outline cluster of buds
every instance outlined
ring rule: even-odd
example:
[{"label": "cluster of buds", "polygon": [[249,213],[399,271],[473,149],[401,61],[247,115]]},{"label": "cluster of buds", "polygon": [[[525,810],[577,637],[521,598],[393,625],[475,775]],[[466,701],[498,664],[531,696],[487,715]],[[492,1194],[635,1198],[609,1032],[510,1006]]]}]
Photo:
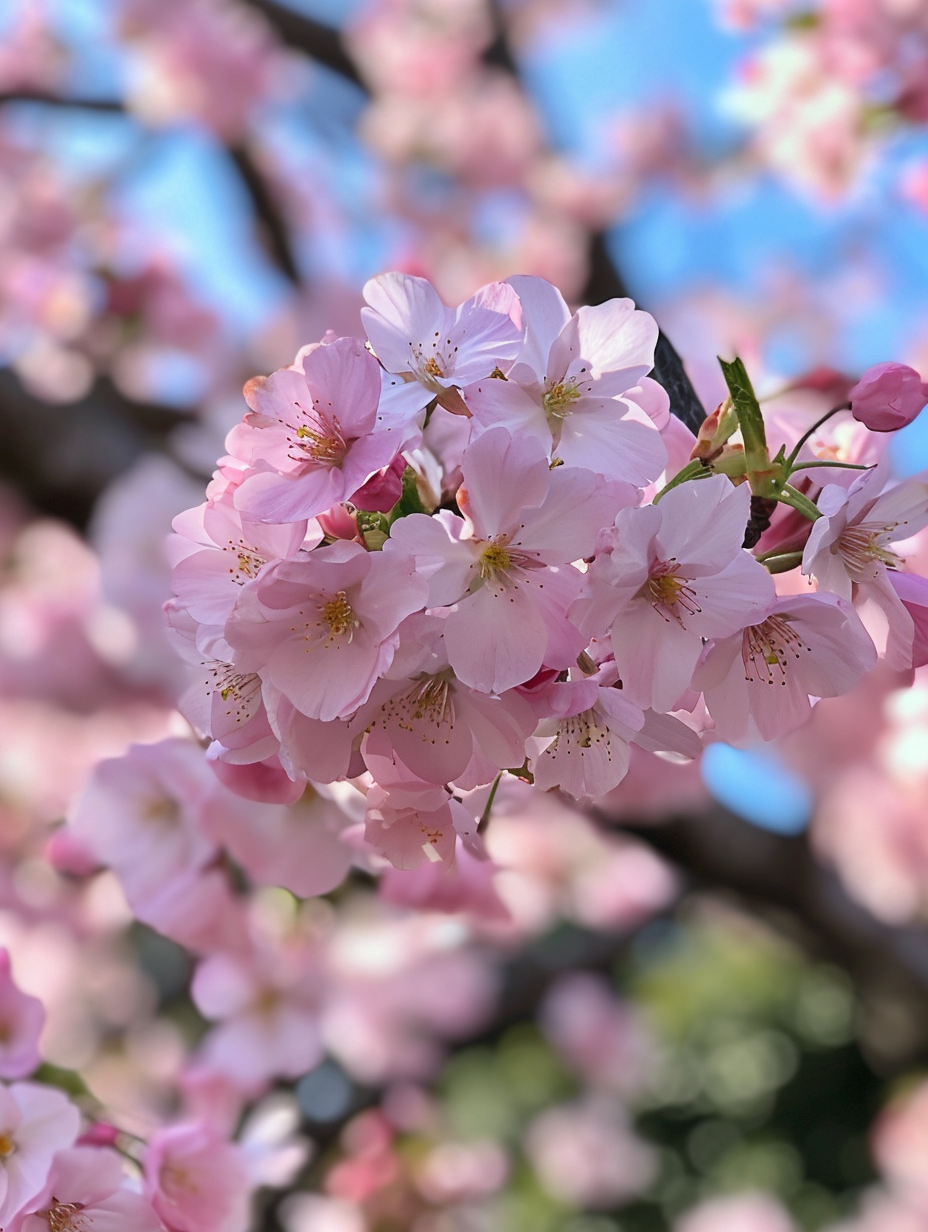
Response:
[{"label": "cluster of buds", "polygon": [[208,755],[221,780],[244,796],[288,803],[311,785],[352,779],[367,796],[364,844],[403,869],[427,859],[452,863],[459,842],[478,855],[495,785],[506,772],[583,799],[611,792],[625,776],[633,743],[651,752],[693,758],[709,732],[735,744],[773,737],[805,720],[815,699],[846,693],[883,655],[896,667],[923,661],[927,581],[906,572],[894,545],[928,525],[928,483],[918,477],[887,488],[888,467],[860,461],[879,452],[867,424],[884,431],[910,419],[928,393],[916,374],[895,364],[871,372],[852,393],[854,457],[822,433],[824,421],[772,454],[759,405],[741,361],[723,366],[731,394],[695,440],[670,413],[666,391],[650,377],[658,333],[654,319],[624,298],[571,313],[555,286],[527,275],[489,285],[452,310],[425,280],[394,272],[366,284],[365,340],[331,336],[302,349],[292,365],[246,385],[247,415],[231,432],[204,504],[176,518],[174,590],[166,612],[178,645],[199,671],[180,708],[209,746]]}]

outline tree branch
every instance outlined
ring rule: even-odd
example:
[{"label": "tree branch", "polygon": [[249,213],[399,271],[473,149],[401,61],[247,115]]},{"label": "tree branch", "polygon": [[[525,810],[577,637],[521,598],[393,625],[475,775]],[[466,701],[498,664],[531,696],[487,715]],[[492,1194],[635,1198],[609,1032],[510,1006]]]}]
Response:
[{"label": "tree branch", "polygon": [[311,58],[366,91],[366,87],[356,66],[342,44],[340,32],[332,26],[322,23],[278,0],[246,0],[246,5],[262,14],[282,41],[291,47],[303,52]]},{"label": "tree branch", "polygon": [[151,402],[136,402],[126,398],[106,376],[99,376],[85,397],[66,403],[47,403],[30,392],[10,368],[0,368],[0,429],[4,438],[0,457],[0,476],[25,495],[33,506],[82,528],[86,525],[100,492],[145,452],[161,444],[171,429],[196,417],[192,411]]},{"label": "tree branch", "polygon": [[[301,275],[291,243],[288,227],[273,195],[269,190],[265,178],[247,145],[240,143],[225,147],[251,202],[259,236],[269,257],[277,269],[293,284],[300,285]],[[89,99],[78,96],[61,96],[35,91],[14,91],[0,94],[0,105],[23,102],[39,104],[62,110],[76,110],[112,114],[126,114],[125,106],[120,99]]]},{"label": "tree branch", "polygon": [[[706,412],[686,372],[681,358],[666,335],[660,330],[656,349],[653,376],[665,388],[670,398],[671,410],[695,435],[706,416]],[[609,299],[627,297],[629,293],[608,249],[606,234],[597,231],[591,236],[589,254],[589,274],[583,294],[584,302],[592,304],[602,303]]]}]

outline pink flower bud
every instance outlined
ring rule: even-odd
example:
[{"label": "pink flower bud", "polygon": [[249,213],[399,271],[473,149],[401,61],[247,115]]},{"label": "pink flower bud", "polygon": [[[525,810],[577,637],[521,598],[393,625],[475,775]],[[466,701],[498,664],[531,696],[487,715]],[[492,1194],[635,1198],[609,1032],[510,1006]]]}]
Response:
[{"label": "pink flower bud", "polygon": [[871,367],[850,391],[849,397],[853,416],[871,430],[879,432],[895,431],[911,422],[928,402],[928,386],[914,369],[903,364],[888,362]]},{"label": "pink flower bud", "polygon": [[317,517],[318,523],[325,535],[332,539],[358,540],[359,533],[355,514],[348,509],[343,502],[334,504],[331,509]]},{"label": "pink flower bud", "polygon": [[111,1146],[115,1144],[120,1133],[115,1127],[103,1122],[95,1122],[77,1139],[77,1145],[86,1146]]},{"label": "pink flower bud", "polygon": [[381,469],[351,496],[351,501],[359,510],[388,513],[399,500],[402,494],[402,478],[406,465],[405,459],[399,454],[389,466]]}]

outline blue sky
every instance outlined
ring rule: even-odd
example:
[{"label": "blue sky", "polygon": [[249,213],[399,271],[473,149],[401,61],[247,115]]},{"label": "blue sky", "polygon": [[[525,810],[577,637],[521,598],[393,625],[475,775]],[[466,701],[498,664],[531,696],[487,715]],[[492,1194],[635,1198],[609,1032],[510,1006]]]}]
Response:
[{"label": "blue sky", "polygon": [[[803,338],[785,335],[774,341],[773,365],[785,371],[827,359],[853,369],[904,353],[912,336],[928,334],[928,219],[900,200],[894,186],[900,164],[928,147],[924,139],[897,142],[888,164],[838,207],[823,207],[764,177],[722,190],[697,203],[657,185],[613,231],[613,246],[626,280],[641,302],[656,306],[695,286],[719,282],[746,296],[763,295],[769,269],[788,263],[826,286],[841,274],[849,254],[864,255],[879,272],[880,301],[847,306],[834,355],[808,356]],[[537,42],[522,66],[553,143],[595,163],[609,116],[621,107],[638,106],[669,93],[682,99],[697,142],[706,155],[719,155],[739,137],[720,105],[720,89],[749,42],[717,28],[708,0],[602,0]],[[191,130],[174,130],[148,140],[144,159],[134,161],[120,183],[120,200],[168,237],[209,299],[224,306],[247,328],[273,307],[282,289],[248,238],[248,205],[222,155],[205,136]],[[356,92],[325,72],[314,74],[289,114],[272,121],[281,140],[300,150],[300,172],[325,182],[332,196],[355,209],[373,192],[374,168],[350,131],[361,100]],[[51,7],[77,51],[74,90],[106,96],[118,89],[127,67],[107,34],[115,0],[50,0]],[[46,140],[77,162],[119,162],[136,134],[131,122],[98,117],[60,116],[44,121]],[[391,231],[383,218],[358,218],[338,272],[361,281],[386,259]],[[361,0],[291,0],[292,4],[326,20],[340,20],[362,7]],[[504,216],[505,201],[491,207]]]}]

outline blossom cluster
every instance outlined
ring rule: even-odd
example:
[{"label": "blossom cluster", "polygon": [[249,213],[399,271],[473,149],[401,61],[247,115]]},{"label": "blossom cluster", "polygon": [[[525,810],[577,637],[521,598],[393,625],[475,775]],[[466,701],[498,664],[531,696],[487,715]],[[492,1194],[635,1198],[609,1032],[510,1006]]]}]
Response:
[{"label": "blossom cluster", "polygon": [[[928,22],[923,4],[880,0],[825,0],[818,6],[797,5],[788,0],[716,0],[721,16],[728,24],[743,28],[776,21],[781,27],[751,52],[728,99],[732,110],[751,129],[750,144],[754,156],[798,187],[832,199],[848,189],[863,169],[873,165],[880,143],[903,128],[921,128],[928,118],[927,68],[928,64]],[[901,185],[903,194],[924,210],[926,202],[924,157],[907,162]]]},{"label": "blossom cluster", "polygon": [[203,1123],[189,1122],[154,1132],[140,1156],[134,1156],[122,1146],[123,1135],[109,1124],[86,1119],[74,1098],[42,1079],[38,1041],[46,1019],[42,1001],[21,991],[13,980],[7,950],[0,950],[0,1021],[3,1026],[0,1061],[0,1224],[11,1232],[39,1232],[46,1227],[59,1232],[84,1232],[93,1227],[117,1227],[138,1232],[163,1232],[166,1226],[178,1232],[195,1227],[245,1226],[249,1189],[241,1151]]},{"label": "blossom cluster", "polygon": [[[879,435],[915,417],[928,393],[917,374],[896,364],[873,369],[850,394],[854,458],[804,436],[771,458],[749,381],[711,416],[697,442],[669,413],[668,395],[652,377],[657,323],[625,299],[571,312],[558,291],[542,279],[524,276],[489,285],[452,310],[424,279],[396,273],[376,277],[365,286],[364,339],[329,336],[302,349],[292,366],[247,383],[248,414],[231,432],[204,504],[175,518],[174,598],[166,608],[176,642],[200,672],[181,704],[224,784],[248,798],[294,802],[307,788],[351,779],[366,797],[362,846],[407,869],[429,860],[451,864],[460,843],[478,856],[496,782],[506,771],[579,798],[600,797],[623,781],[633,745],[671,756],[695,757],[707,731],[734,744],[775,737],[805,721],[815,699],[847,693],[882,655],[894,668],[924,661],[925,579],[906,573],[895,545],[928,524],[928,483],[919,477],[888,488]],[[811,486],[818,465],[836,482]]]}]

